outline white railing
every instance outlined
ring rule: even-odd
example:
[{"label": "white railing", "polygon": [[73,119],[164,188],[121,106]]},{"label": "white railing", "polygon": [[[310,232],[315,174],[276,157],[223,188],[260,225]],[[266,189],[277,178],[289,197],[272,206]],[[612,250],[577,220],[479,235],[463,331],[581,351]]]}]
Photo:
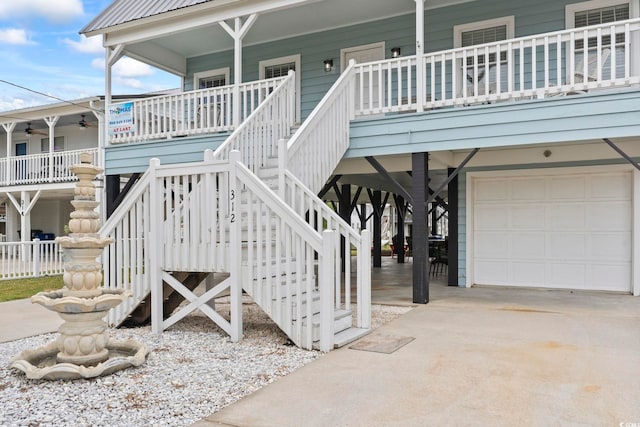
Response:
[{"label": "white railing", "polygon": [[254,109],[250,116],[246,119],[214,153],[214,159],[227,159],[231,150],[241,151],[243,163],[254,173],[267,163],[269,158],[276,158],[278,154],[278,144],[279,140],[289,135],[291,127],[295,124],[295,72],[291,70],[285,80],[274,90],[268,96],[261,105]]},{"label": "white railing", "polygon": [[30,155],[9,157],[0,159],[0,185],[4,186],[13,185],[65,182],[76,181],[77,177],[68,169],[71,165],[80,163],[80,153],[89,152],[93,154],[93,161],[96,165],[98,161],[98,148],[92,148],[90,149],[85,149]]},{"label": "white railing", "polygon": [[120,133],[110,136],[109,143],[113,144],[135,142],[214,132],[229,131],[237,127],[238,123],[234,123],[233,112],[234,102],[238,101],[240,105],[238,122],[245,120],[285,78],[275,78],[239,84],[239,100],[235,99],[235,89],[233,85],[184,92],[177,94],[152,97],[134,101],[132,112],[134,126],[131,132]]},{"label": "white railing", "polygon": [[336,82],[289,141],[287,147],[287,168],[314,193],[318,193],[332,173],[349,146],[349,130],[350,122],[354,117],[355,63],[351,62]]},{"label": "white railing", "polygon": [[[287,205],[241,162],[239,152],[230,152],[230,160],[214,160],[211,151],[206,151],[204,162],[176,165],[160,165],[156,159],[152,160],[148,170],[122,204],[106,222],[99,233],[114,238],[114,243],[106,248],[103,254],[105,287],[130,289],[135,296],[109,312],[109,324],[119,324],[149,294],[160,279],[155,270],[172,271],[232,272],[232,280],[239,283],[240,275],[236,269],[241,265],[247,282],[241,284],[295,343],[305,348],[312,348],[314,339],[312,317],[319,312],[322,320],[320,327],[320,348],[326,352],[333,347],[333,321],[335,281],[339,276],[340,240],[330,232],[324,238]],[[320,301],[321,310],[313,301],[319,297]]]},{"label": "white railing", "polygon": [[[419,63],[412,57],[385,60],[356,65],[356,116],[419,110],[421,102],[423,110],[449,106],[577,93],[591,89],[628,86],[640,83],[640,70],[633,70],[634,57],[639,54],[637,48],[633,52],[632,41],[640,31],[640,19],[629,20],[535,35],[425,54]],[[423,67],[424,92],[421,97],[416,89],[417,66]]]},{"label": "white railing", "polygon": [[301,181],[289,171],[285,171],[284,178],[283,195],[286,202],[299,216],[303,218],[318,232],[326,230],[334,230],[341,241],[341,253],[344,258],[342,265],[343,271],[340,275],[340,268],[335,269],[335,295],[334,308],[351,310],[352,273],[351,268],[352,251],[355,250],[356,264],[356,327],[367,329],[371,327],[371,263],[371,241],[369,233],[365,230],[360,235],[331,208],[314,193],[304,186]]},{"label": "white railing", "polygon": [[36,239],[29,242],[6,242],[0,243],[0,280],[35,277],[46,275],[61,275],[64,271],[62,251],[58,244],[54,241],[42,241]]}]

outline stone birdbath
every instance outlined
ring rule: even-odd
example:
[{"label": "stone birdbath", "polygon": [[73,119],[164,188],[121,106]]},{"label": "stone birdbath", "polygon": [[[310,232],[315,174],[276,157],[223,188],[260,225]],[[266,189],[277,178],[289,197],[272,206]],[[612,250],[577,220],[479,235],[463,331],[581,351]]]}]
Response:
[{"label": "stone birdbath", "polygon": [[91,164],[93,156],[89,153],[82,153],[80,157],[81,163],[69,167],[79,179],[74,192],[74,198],[71,202],[76,210],[70,214],[69,235],[55,239],[63,249],[65,261],[63,278],[64,286],[61,290],[36,294],[30,300],[58,313],[64,321],[58,330],[60,334],[57,340],[39,348],[24,351],[12,359],[10,367],[24,372],[28,378],[49,380],[89,378],[105,375],[133,366],[144,364],[148,352],[145,346],[133,340],[121,341],[110,340],[105,319],[108,311],[131,296],[131,292],[123,289],[106,289],[102,287],[102,265],[96,260],[106,246],[112,243],[112,239],[99,236],[97,232],[99,228],[99,213],[94,210],[99,204],[95,199],[95,187],[92,181],[102,169]]}]

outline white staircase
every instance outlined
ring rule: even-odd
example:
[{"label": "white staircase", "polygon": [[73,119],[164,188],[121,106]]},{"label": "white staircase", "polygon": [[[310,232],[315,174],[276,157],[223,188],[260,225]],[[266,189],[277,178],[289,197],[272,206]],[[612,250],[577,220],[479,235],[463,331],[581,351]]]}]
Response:
[{"label": "white staircase", "polygon": [[[352,95],[353,74],[351,65],[301,128],[295,128],[294,74],[290,74],[214,153],[207,151],[203,162],[161,166],[156,159],[125,201],[104,225],[101,234],[113,236],[115,243],[105,250],[105,287],[123,287],[133,291],[134,298],[109,313],[110,324],[121,324],[142,301],[150,295],[152,328],[159,333],[196,309],[200,309],[237,341],[242,335],[241,292],[246,291],[297,346],[325,350],[351,342],[370,330],[370,238],[367,232],[360,233],[353,229],[315,195],[327,179],[348,147],[348,128],[353,109]],[[198,297],[179,280],[197,273],[229,272],[230,278]],[[223,318],[206,301],[223,292],[230,292],[232,304],[230,320]],[[167,286],[190,302],[176,313],[164,313]],[[311,154],[311,161],[300,175],[288,169],[287,164],[299,166]],[[317,143],[318,131],[324,135],[323,150],[306,146]],[[346,254],[345,271],[341,271],[340,249]],[[357,259],[352,273],[352,257]],[[352,304],[352,291],[357,297]]]}]

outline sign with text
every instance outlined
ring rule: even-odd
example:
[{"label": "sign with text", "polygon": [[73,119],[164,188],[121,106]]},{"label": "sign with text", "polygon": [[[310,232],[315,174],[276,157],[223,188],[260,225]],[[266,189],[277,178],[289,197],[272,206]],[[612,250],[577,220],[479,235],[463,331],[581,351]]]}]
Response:
[{"label": "sign with text", "polygon": [[109,135],[111,136],[135,132],[135,125],[133,119],[133,102],[125,102],[127,103],[112,104],[109,109],[109,121],[108,125]]}]

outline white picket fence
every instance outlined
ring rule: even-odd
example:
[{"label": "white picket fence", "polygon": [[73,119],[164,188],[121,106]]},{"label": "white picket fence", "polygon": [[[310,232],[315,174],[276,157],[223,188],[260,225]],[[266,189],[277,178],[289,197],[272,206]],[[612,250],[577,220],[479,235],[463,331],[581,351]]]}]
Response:
[{"label": "white picket fence", "polygon": [[4,242],[0,243],[0,280],[6,280],[23,278],[38,277],[46,275],[60,275],[64,273],[63,256],[62,250],[55,241],[42,241],[36,239],[29,242]]}]

